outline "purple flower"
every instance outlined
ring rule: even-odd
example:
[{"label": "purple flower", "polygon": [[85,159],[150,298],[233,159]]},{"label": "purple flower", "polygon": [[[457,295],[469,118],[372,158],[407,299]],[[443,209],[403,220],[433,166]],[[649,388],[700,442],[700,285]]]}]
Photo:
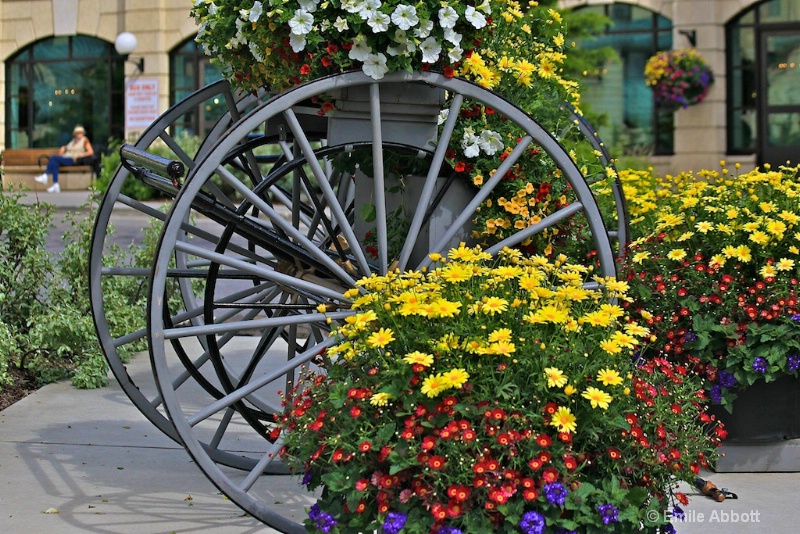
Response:
[{"label": "purple flower", "polygon": [[686,516],[685,513],[679,506],[675,505],[672,512],[672,517],[678,520],[679,521],[685,521]]},{"label": "purple flower", "polygon": [[800,314],[795,314],[790,317],[792,321],[800,322]]},{"label": "purple flower", "polygon": [[722,387],[718,384],[713,384],[710,390],[709,395],[711,400],[713,404],[720,404],[722,399]]},{"label": "purple flower", "polygon": [[796,354],[795,355],[791,355],[787,357],[788,363],[788,372],[794,372],[800,369],[800,355]]},{"label": "purple flower", "polygon": [[696,340],[697,339],[697,335],[693,332],[689,331],[684,334],[682,341],[685,343],[690,343]]},{"label": "purple flower", "polygon": [[720,370],[718,373],[719,382],[723,387],[730,388],[737,384],[737,380],[733,374],[725,370]]},{"label": "purple flower", "polygon": [[568,492],[564,485],[558,482],[547,484],[544,487],[545,495],[549,503],[554,505],[563,506]]},{"label": "purple flower", "polygon": [[767,372],[767,360],[762,357],[756,357],[752,365],[753,369],[757,372],[762,374]]},{"label": "purple flower", "polygon": [[304,474],[302,480],[302,485],[308,488],[310,484],[312,481],[314,473],[313,470],[309,469]]},{"label": "purple flower", "polygon": [[545,532],[546,525],[544,516],[536,511],[528,511],[523,515],[519,525],[524,534],[541,534]]},{"label": "purple flower", "polygon": [[610,523],[619,521],[618,510],[614,505],[609,503],[610,504],[597,505],[597,510],[600,514],[603,522],[606,526]]},{"label": "purple flower", "polygon": [[661,527],[661,531],[665,534],[676,534],[677,532],[674,526],[670,524],[666,524]]},{"label": "purple flower", "polygon": [[443,526],[439,529],[438,534],[463,534],[461,530],[455,527],[448,525],[444,525],[446,526]]},{"label": "purple flower", "polygon": [[337,522],[332,515],[326,512],[322,511],[316,502],[309,511],[309,517],[314,523],[317,529],[327,534],[337,523]]},{"label": "purple flower", "polygon": [[406,514],[399,512],[388,512],[387,516],[383,524],[383,532],[386,534],[398,534],[403,528],[406,522],[407,518]]}]

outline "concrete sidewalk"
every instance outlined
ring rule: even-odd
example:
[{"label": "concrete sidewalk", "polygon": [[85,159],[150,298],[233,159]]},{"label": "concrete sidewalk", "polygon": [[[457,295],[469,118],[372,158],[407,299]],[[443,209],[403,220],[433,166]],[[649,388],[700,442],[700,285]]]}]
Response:
[{"label": "concrete sidewalk", "polygon": [[[113,380],[109,387],[96,390],[78,390],[66,382],[49,385],[0,413],[0,532],[6,534],[65,533],[105,533],[122,534],[199,532],[228,533],[275,532],[249,517],[216,490],[181,447],[163,435],[142,416]],[[678,532],[710,534],[764,532],[793,533],[798,531],[792,519],[800,492],[800,473],[745,474],[707,474],[717,485],[738,493],[739,499],[718,503],[701,496],[694,496],[686,510],[688,522],[676,525]],[[127,367],[134,380],[143,373],[150,373],[147,354],[141,354]]]},{"label": "concrete sidewalk", "polygon": [[[230,533],[275,532],[248,516],[219,492],[193,463],[187,452],[164,435],[140,414],[112,378],[110,387],[94,390],[77,390],[68,381],[49,385],[0,412],[0,530],[3,534],[76,533],[148,533],[197,532]],[[128,368],[132,377],[150,372],[147,354],[140,354]]]}]

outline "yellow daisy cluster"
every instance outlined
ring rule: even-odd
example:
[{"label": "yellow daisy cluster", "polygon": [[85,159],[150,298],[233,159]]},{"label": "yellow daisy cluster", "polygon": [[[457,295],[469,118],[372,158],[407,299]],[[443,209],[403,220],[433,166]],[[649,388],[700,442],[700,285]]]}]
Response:
[{"label": "yellow daisy cluster", "polygon": [[[425,320],[468,321],[486,325],[487,321],[500,325],[482,331],[473,329],[466,335],[448,334],[444,338],[427,340],[427,350],[395,351],[407,364],[435,368],[435,354],[456,351],[483,356],[518,357],[520,344],[526,341],[523,334],[511,328],[514,324],[527,325],[523,329],[564,339],[577,335],[593,335],[601,349],[612,356],[633,350],[649,333],[648,329],[624,320],[624,308],[608,299],[627,300],[628,283],[614,278],[591,277],[591,270],[584,266],[569,263],[563,254],[551,260],[543,256],[523,257],[518,250],[506,249],[500,253],[504,261],[492,265],[491,257],[479,247],[467,247],[464,243],[448,252],[446,258],[439,254],[431,255],[435,265],[426,273],[390,273],[384,276],[372,276],[359,281],[357,285],[376,297],[352,303],[354,312],[336,331],[345,341],[328,352],[350,358],[360,350],[392,352],[392,345],[401,335],[403,327],[394,325],[416,318]],[[434,373],[426,379],[425,392],[435,392],[455,386],[442,375]],[[598,289],[588,289],[584,283],[592,279],[600,284]],[[544,351],[548,344],[543,340],[535,342]],[[347,295],[351,297],[359,293],[351,290]],[[393,327],[387,326],[387,313]],[[503,291],[486,291],[496,287]]]},{"label": "yellow daisy cluster", "polygon": [[[789,167],[778,170],[760,169],[733,176],[722,160],[721,171],[703,170],[695,175],[691,172],[659,177],[650,171],[620,172],[634,224],[652,228],[652,236],[660,235],[666,243],[682,245],[665,252],[669,260],[683,261],[696,251],[701,251],[718,269],[730,262],[751,265],[762,278],[774,278],[784,273],[795,273],[800,257],[800,181],[797,177],[798,168]],[[637,264],[658,260],[647,253],[635,253],[631,260]]]}]

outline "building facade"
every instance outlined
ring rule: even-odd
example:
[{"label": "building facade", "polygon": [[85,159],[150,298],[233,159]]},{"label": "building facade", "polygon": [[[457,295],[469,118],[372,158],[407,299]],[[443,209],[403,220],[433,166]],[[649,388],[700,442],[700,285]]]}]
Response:
[{"label": "building facade", "polygon": [[[584,101],[609,118],[600,133],[617,155],[646,158],[664,172],[716,167],[721,159],[746,165],[800,161],[800,0],[629,0],[621,3],[604,0],[560,0],[561,7],[600,12],[611,21],[604,34],[577,46],[613,46],[620,57],[584,79]],[[13,148],[59,146],[76,123],[83,123],[96,143],[112,138],[135,139],[143,127],[125,113],[126,84],[142,81],[155,92],[148,103],[160,112],[220,75],[194,45],[195,24],[189,16],[190,0],[0,0],[0,83],[2,87],[0,147]],[[705,103],[673,112],[656,109],[643,77],[644,62],[658,50],[695,47],[713,68],[716,81]],[[202,135],[217,115],[212,102],[201,116],[186,117],[185,130]],[[124,31],[134,34],[138,45],[127,61],[114,49],[115,38]]]}]

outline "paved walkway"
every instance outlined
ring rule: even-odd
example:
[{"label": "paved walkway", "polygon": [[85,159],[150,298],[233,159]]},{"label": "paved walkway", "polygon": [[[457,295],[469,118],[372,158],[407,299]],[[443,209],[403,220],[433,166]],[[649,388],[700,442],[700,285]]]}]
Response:
[{"label": "paved walkway", "polygon": [[[66,382],[49,385],[0,413],[0,531],[4,534],[76,533],[145,534],[204,532],[227,534],[274,532],[249,517],[217,491],[193,463],[184,449],[164,436],[141,415],[113,380],[109,387],[96,390],[77,390]],[[794,521],[800,488],[800,473],[731,473],[706,475],[718,485],[738,493],[740,498],[719,503],[698,495],[686,509],[688,522],[676,525],[679,532],[711,534],[750,533],[794,533],[799,530]],[[66,209],[79,208],[89,194],[68,192],[54,195],[39,194],[39,198]],[[131,377],[150,372],[147,354],[140,354],[128,367]]]}]

